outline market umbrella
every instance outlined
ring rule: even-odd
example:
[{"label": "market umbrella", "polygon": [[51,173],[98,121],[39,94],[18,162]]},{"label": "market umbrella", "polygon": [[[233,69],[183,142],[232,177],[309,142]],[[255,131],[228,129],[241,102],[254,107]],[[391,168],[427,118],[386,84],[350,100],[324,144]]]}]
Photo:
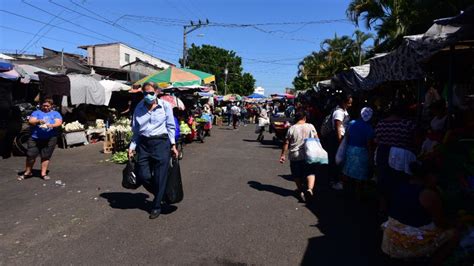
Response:
[{"label": "market umbrella", "polygon": [[215,80],[214,75],[203,72],[197,70],[185,69],[175,67],[172,67],[148,76],[136,82],[135,84],[142,84],[146,82],[152,82],[157,83],[160,87],[165,88],[170,86],[175,87],[198,86],[207,81],[211,80]]},{"label": "market umbrella", "polygon": [[263,95],[258,93],[254,93],[248,96],[247,97],[247,98],[252,99],[262,99],[267,97]]},{"label": "market umbrella", "polygon": [[167,102],[171,104],[172,108],[178,107],[177,108],[180,110],[185,110],[185,106],[181,99],[180,99],[175,96],[169,95],[163,95],[159,98],[162,100]]},{"label": "market umbrella", "polygon": [[191,69],[183,69],[186,71],[192,73],[201,78],[204,84],[210,84],[211,82],[215,82],[215,76],[211,74],[197,70]]},{"label": "market umbrella", "polygon": [[3,72],[0,72],[0,78],[11,80],[18,80],[21,76],[15,69],[11,69],[11,70]]},{"label": "market umbrella", "polygon": [[236,94],[228,94],[223,97],[223,101],[239,101],[243,98],[240,95]]}]

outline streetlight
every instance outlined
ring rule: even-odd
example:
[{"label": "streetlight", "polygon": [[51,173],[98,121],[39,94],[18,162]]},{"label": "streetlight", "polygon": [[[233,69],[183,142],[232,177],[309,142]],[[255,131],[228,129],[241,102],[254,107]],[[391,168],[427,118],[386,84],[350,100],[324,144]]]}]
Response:
[{"label": "streetlight", "polygon": [[226,64],[226,67],[224,71],[225,76],[224,85],[225,86],[224,89],[224,95],[227,95],[227,83],[228,69]]}]

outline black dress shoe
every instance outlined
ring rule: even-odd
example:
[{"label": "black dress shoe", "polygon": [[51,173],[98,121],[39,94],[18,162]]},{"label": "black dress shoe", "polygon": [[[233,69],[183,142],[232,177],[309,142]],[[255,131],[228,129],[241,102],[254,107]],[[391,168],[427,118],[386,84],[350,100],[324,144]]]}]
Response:
[{"label": "black dress shoe", "polygon": [[159,217],[161,213],[161,211],[159,210],[153,210],[150,212],[149,219],[155,219]]}]

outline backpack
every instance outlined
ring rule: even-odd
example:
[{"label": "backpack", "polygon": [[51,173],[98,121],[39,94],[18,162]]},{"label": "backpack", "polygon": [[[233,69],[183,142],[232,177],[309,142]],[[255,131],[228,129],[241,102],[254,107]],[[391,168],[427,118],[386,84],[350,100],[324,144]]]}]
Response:
[{"label": "backpack", "polygon": [[334,131],[334,128],[332,122],[332,118],[333,114],[336,109],[335,107],[330,113],[330,114],[325,117],[322,124],[321,129],[321,136],[324,137],[328,136],[330,134]]}]

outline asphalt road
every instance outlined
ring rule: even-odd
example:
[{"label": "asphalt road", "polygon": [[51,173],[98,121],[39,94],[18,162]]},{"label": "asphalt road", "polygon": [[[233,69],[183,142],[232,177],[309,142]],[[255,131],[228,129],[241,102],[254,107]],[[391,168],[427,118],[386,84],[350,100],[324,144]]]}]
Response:
[{"label": "asphalt road", "polygon": [[[181,164],[185,197],[173,213],[161,216],[155,220],[149,220],[147,211],[151,198],[144,189],[126,190],[120,186],[122,166],[105,161],[110,156],[101,153],[102,143],[62,150],[57,148],[51,163],[50,182],[35,178],[22,181],[16,181],[16,174],[23,169],[24,157],[15,157],[0,161],[0,265],[29,265],[34,264],[57,265],[137,264],[248,265],[382,265],[379,249],[380,234],[373,209],[364,204],[346,200],[340,195],[328,189],[322,172],[315,202],[310,208],[299,202],[293,197],[294,184],[289,179],[289,164],[278,164],[279,148],[268,140],[262,144],[255,141],[254,126],[233,130],[215,127],[210,138],[204,144],[194,143],[185,147],[185,154]],[[59,180],[66,185],[55,184]]]}]

